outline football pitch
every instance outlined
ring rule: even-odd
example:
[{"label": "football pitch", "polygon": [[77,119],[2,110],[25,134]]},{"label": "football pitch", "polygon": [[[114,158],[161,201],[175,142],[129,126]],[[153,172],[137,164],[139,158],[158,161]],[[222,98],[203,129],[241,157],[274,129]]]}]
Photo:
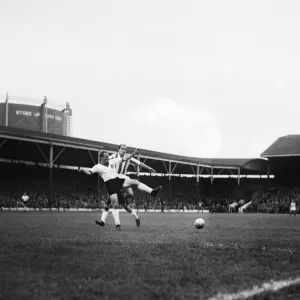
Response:
[{"label": "football pitch", "polygon": [[[150,213],[140,213],[141,227],[137,229],[133,217],[127,213],[120,213],[122,231],[116,231],[110,212],[105,228],[95,225],[94,220],[100,218],[100,212],[0,212],[0,299],[166,299],[300,299],[300,216],[256,214]],[[193,221],[200,217],[206,221],[205,227],[199,230],[194,227]]]}]

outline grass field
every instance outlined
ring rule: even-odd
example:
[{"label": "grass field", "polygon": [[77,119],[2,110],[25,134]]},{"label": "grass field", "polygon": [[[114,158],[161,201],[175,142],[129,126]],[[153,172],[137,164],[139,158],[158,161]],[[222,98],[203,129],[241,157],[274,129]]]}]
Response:
[{"label": "grass field", "polygon": [[[0,299],[202,299],[215,298],[219,294],[230,294],[249,289],[255,285],[259,286],[266,282],[298,278],[300,274],[300,216],[291,217],[287,215],[233,214],[141,213],[141,227],[137,228],[133,219],[128,213],[121,213],[122,232],[116,231],[110,212],[107,227],[98,227],[93,221],[101,214],[94,212],[0,212]],[[295,284],[279,290],[266,292],[246,299],[300,299],[300,284]],[[204,229],[198,230],[194,228],[193,223],[198,216],[204,218],[206,222]]]}]

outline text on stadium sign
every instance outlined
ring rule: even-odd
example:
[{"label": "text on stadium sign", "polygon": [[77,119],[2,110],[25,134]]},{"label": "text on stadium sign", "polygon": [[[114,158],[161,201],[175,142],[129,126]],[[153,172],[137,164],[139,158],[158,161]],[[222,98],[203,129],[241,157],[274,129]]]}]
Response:
[{"label": "text on stadium sign", "polygon": [[[16,115],[30,116],[39,117],[40,115],[40,113],[39,112],[35,112],[27,111],[17,110],[16,113]],[[62,121],[62,117],[58,116],[54,116],[49,114],[47,116],[48,119],[54,119],[58,121]]]}]

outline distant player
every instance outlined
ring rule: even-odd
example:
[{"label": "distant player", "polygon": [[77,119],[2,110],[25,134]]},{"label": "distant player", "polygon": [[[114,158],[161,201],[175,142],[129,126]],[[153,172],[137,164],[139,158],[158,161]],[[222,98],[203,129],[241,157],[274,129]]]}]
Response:
[{"label": "distant player", "polygon": [[[121,229],[119,216],[118,205],[118,200],[119,198],[121,203],[123,201],[122,196],[121,190],[135,186],[140,190],[148,193],[155,197],[162,187],[160,186],[154,189],[151,188],[135,179],[131,179],[127,176],[123,176],[117,173],[114,169],[109,166],[109,162],[116,163],[126,161],[133,157],[137,152],[137,148],[132,154],[126,157],[122,158],[117,158],[114,160],[109,160],[109,156],[108,152],[104,151],[100,152],[100,163],[96,165],[91,168],[79,168],[79,172],[82,171],[86,174],[89,175],[96,173],[98,173],[103,179],[111,201],[113,206],[112,212],[115,222],[117,231]],[[105,221],[101,220],[100,222],[96,221],[97,225],[103,226],[105,225]]]},{"label": "distant player", "polygon": [[293,213],[295,217],[296,215],[296,204],[294,200],[292,200],[292,202],[290,204],[290,217]]},{"label": "distant player", "polygon": [[163,214],[166,206],[166,202],[165,201],[161,201],[161,211]]},{"label": "distant player", "polygon": [[[148,169],[151,173],[155,173],[154,169],[141,162],[133,157],[128,160],[115,163],[113,163],[110,161],[109,165],[116,170],[117,173],[122,175],[125,176],[125,175],[130,164],[131,164],[137,167],[140,167]],[[131,209],[129,205],[129,201],[134,199],[134,194],[132,189],[131,187],[124,190],[123,191],[123,196],[124,198],[123,203],[120,203],[124,208],[127,212],[132,214],[136,221],[136,224],[139,228],[140,224],[140,220],[138,216],[135,211],[136,210]],[[127,150],[127,146],[124,144],[120,144],[118,148],[118,152],[111,155],[109,157],[110,160],[118,158],[123,158],[126,156]],[[101,220],[105,223],[111,203],[110,199],[108,199],[105,205]]]},{"label": "distant player", "polygon": [[24,192],[21,198],[23,206],[27,211],[29,211],[28,204],[29,200],[29,196],[25,193],[27,192]]},{"label": "distant player", "polygon": [[203,202],[198,202],[198,211],[202,211],[202,214],[204,209]]}]

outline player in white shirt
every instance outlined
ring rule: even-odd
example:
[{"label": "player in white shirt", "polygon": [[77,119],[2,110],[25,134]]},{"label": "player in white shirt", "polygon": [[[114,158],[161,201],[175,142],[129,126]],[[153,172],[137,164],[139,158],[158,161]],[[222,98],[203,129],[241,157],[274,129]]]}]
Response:
[{"label": "player in white shirt", "polygon": [[[109,161],[109,156],[108,152],[104,151],[100,152],[100,163],[96,165],[91,168],[79,168],[79,172],[82,171],[86,174],[89,175],[96,173],[100,175],[104,181],[107,190],[113,207],[112,213],[116,224],[116,228],[120,230],[120,223],[118,207],[118,198],[122,197],[121,189],[131,188],[129,187],[136,186],[140,190],[148,193],[155,197],[162,187],[160,186],[154,189],[151,188],[135,179],[131,179],[127,176],[120,175],[114,169],[109,166],[109,163],[118,163],[129,160],[131,158],[137,153],[137,148],[132,154],[127,157],[123,158],[117,158]],[[95,222],[100,225],[104,227],[105,223],[102,219],[101,222]]]},{"label": "player in white shirt", "polygon": [[[118,174],[125,175],[130,164],[132,164],[138,167],[140,167],[148,169],[151,173],[155,173],[154,169],[141,162],[133,157],[129,159],[130,160],[115,163],[115,160],[109,162],[110,167],[114,168]],[[119,201],[127,212],[132,214],[136,221],[137,226],[139,227],[140,225],[140,220],[135,210],[131,209],[129,205],[129,198],[133,200],[134,196],[132,188],[128,188],[125,190],[123,190],[123,197],[126,199],[122,199],[122,202]],[[118,158],[122,158],[126,157],[127,147],[125,144],[121,144],[118,148],[118,152],[111,155],[109,156],[110,160],[112,160]],[[109,207],[111,203],[110,199],[108,199],[105,205],[105,206],[102,217],[104,224],[108,215]]]},{"label": "player in white shirt", "polygon": [[295,217],[296,215],[296,204],[294,200],[292,200],[292,202],[290,204],[290,217],[293,213]]},{"label": "player in white shirt", "polygon": [[23,206],[28,212],[29,210],[28,206],[29,196],[25,193],[27,192],[24,192],[21,198]]}]

